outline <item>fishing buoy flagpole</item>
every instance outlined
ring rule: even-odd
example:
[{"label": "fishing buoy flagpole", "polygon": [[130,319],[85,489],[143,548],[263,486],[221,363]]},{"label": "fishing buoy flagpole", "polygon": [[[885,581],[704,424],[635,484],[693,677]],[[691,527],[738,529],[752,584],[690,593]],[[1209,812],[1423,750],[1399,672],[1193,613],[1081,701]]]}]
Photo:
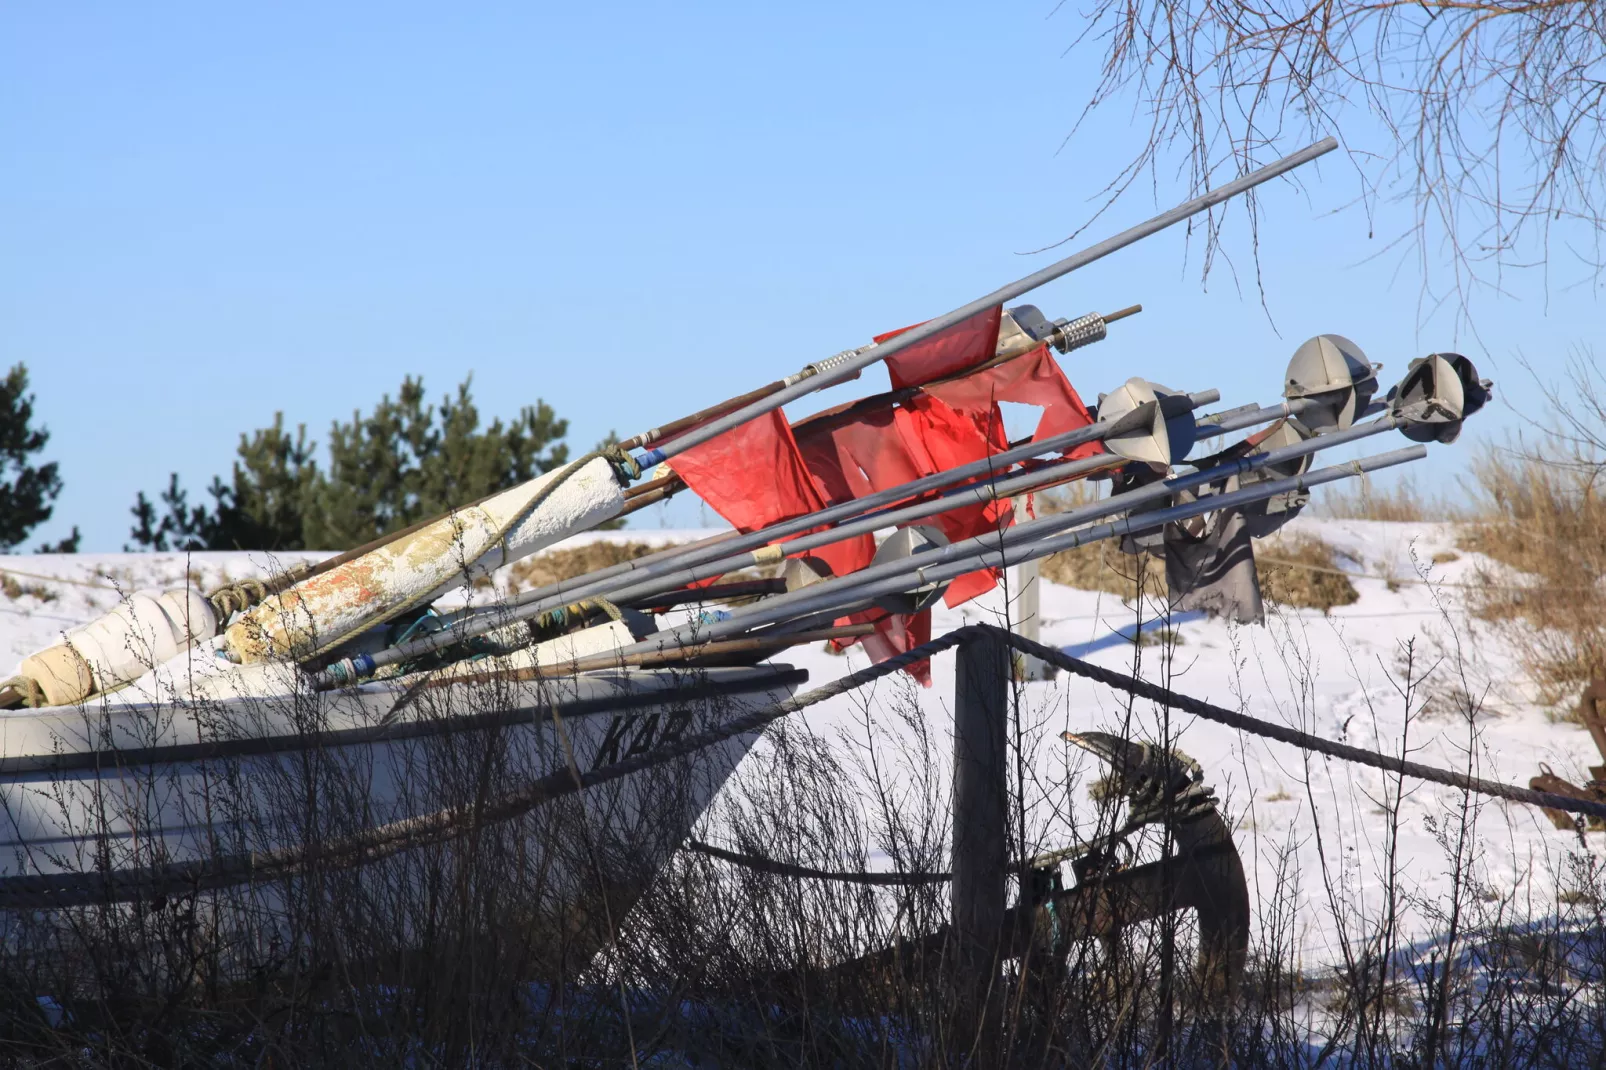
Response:
[{"label": "fishing buoy flagpole", "polygon": [[[490,570],[619,514],[624,507],[622,487],[659,463],[816,390],[857,377],[865,369],[976,315],[1022,295],[1332,151],[1338,143],[1330,137],[1002,287],[970,303],[877,344],[859,347],[810,365],[793,376],[732,401],[755,399],[633,457],[618,448],[585,457],[561,470],[456,511],[412,533],[273,593],[232,622],[217,619],[212,627],[224,630],[225,650],[234,660],[253,661],[285,656],[300,662],[331,650],[352,635],[386,621]],[[152,656],[128,666],[90,655],[66,641],[57,660],[44,667],[56,694],[45,694],[38,680],[28,678],[27,701],[73,702],[116,687],[168,651],[159,643],[151,645]],[[170,626],[175,648],[189,649],[212,629]],[[130,622],[122,631],[132,635],[140,629]],[[630,440],[635,447],[658,433]],[[1097,334],[1103,323],[1088,326]]]},{"label": "fishing buoy flagpole", "polygon": [[[1086,459],[1052,463],[1012,474],[1009,470],[1016,461],[1069,450],[1084,442],[1113,442],[1118,450],[1133,434],[1152,433],[1159,402],[1153,401],[1111,418],[754,531],[692,545],[679,555],[658,556],[524,593],[508,605],[479,610],[454,620],[449,628],[360,658],[351,671],[320,677],[331,686],[389,665],[414,659],[581,599],[647,596],[766,560],[800,552],[898,523],[964,506],[968,494],[987,501],[1124,463],[1121,453],[1102,453]],[[1210,390],[1176,397],[1179,409],[1217,401],[1218,391]],[[948,487],[940,497],[891,509],[885,508]],[[776,541],[824,526],[826,531],[776,545]]]},{"label": "fishing buoy flagpole", "polygon": [[[331,650],[347,637],[393,617],[402,608],[424,604],[446,587],[468,582],[468,569],[459,568],[450,576],[423,561],[428,546],[440,551],[438,535],[479,543],[470,561],[503,564],[616,515],[624,506],[618,487],[605,487],[612,475],[622,483],[667,459],[816,390],[858,376],[862,370],[979,313],[987,311],[1289,171],[1338,147],[1331,137],[1233,181],[877,345],[863,347],[826,359],[783,381],[781,389],[694,428],[636,457],[612,457],[590,474],[593,494],[579,487],[581,474],[574,465],[548,477],[552,485],[535,490],[535,505],[524,504],[508,518],[492,516],[494,499],[477,508],[483,516],[467,510],[466,525],[455,515],[399,544],[392,544],[321,577],[295,585],[249,612],[226,631],[229,653],[246,661],[285,655],[299,660]],[[353,591],[372,592],[370,559],[381,566],[387,581],[376,606],[353,608],[348,597]],[[505,533],[528,528],[532,537],[509,541]],[[453,560],[459,556],[448,549],[438,555]]]},{"label": "fishing buoy flagpole", "polygon": [[[362,657],[361,664],[319,675],[318,686],[337,686],[384,667],[425,655],[579,597],[600,596],[624,604],[757,563],[766,542],[796,531],[807,531],[829,518],[838,525],[767,549],[777,554],[795,554],[885,526],[906,524],[957,505],[973,494],[978,502],[1012,495],[1102,467],[1142,458],[1171,465],[1195,438],[1192,409],[1219,397],[1213,390],[1190,395],[1168,393],[1162,402],[1150,384],[1136,378],[1105,399],[1098,424],[995,456],[995,478],[958,486],[940,498],[873,512],[867,508],[882,496],[907,501],[914,487],[959,482],[958,477],[975,473],[972,464],[699,549],[680,558],[666,558],[633,575],[614,575],[595,584],[583,583],[565,595],[542,595],[528,603],[463,617],[446,630]],[[1022,547],[1091,521],[1152,503],[1205,484],[1301,461],[1322,450],[1350,444],[1393,429],[1410,430],[1424,421],[1442,389],[1424,389],[1418,401],[1391,396],[1390,415],[1370,423],[1324,432],[1292,444],[1205,466],[1095,503],[896,562],[882,563],[735,611],[729,620],[742,621],[752,612],[784,612],[791,602],[868,583],[909,569],[948,563],[956,554]],[[1072,440],[1107,442],[1113,452],[1082,460],[1051,464],[1009,476],[1003,462],[1053,450]],[[1475,380],[1475,370],[1436,359],[1431,381],[1459,397],[1461,379]],[[1295,484],[1260,484],[1249,499],[1264,501]],[[1278,407],[1247,406],[1262,420],[1278,419]],[[1215,495],[1206,500],[1205,513],[1220,508],[1227,499]],[[1333,469],[1330,478],[1343,478],[1348,469]],[[1162,404],[1175,411],[1165,420]]]},{"label": "fishing buoy flagpole", "polygon": [[[637,464],[646,472],[668,459],[799,398],[829,386],[858,377],[864,369],[972,317],[1018,297],[1316,159],[1337,148],[1338,140],[1329,137],[1043,268],[956,309],[882,342],[848,350],[807,366],[784,381],[778,389],[636,456]],[[629,441],[638,442],[653,435],[650,431]]]}]

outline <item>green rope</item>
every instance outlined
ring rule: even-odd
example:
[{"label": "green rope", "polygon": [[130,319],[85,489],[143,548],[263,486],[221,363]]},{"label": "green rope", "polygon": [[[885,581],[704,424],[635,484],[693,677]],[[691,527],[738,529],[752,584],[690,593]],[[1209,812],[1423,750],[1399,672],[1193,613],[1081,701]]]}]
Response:
[{"label": "green rope", "polygon": [[600,609],[613,621],[622,621],[622,612],[609,600],[599,597],[586,599],[544,612],[536,618],[535,630],[544,637],[560,634],[567,630],[570,621],[581,622],[589,611]]}]

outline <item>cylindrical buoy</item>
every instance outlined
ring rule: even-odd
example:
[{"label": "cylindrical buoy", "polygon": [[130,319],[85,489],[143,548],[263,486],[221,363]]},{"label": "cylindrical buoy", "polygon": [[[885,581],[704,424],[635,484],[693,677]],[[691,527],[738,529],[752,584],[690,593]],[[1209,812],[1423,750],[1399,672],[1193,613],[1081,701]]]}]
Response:
[{"label": "cylindrical buoy", "polygon": [[92,622],[67,632],[63,642],[32,655],[22,662],[18,674],[36,682],[49,705],[70,705],[130,682],[193,645],[217,635],[218,621],[210,604],[199,592],[189,589],[176,589],[158,593],[138,591],[128,596],[115,610]]},{"label": "cylindrical buoy", "polygon": [[238,617],[225,633],[228,656],[245,663],[280,657],[303,659],[329,650],[353,636],[547,546],[576,531],[588,529],[617,515],[624,505],[623,491],[608,460],[599,456],[570,474],[531,510],[530,503],[561,473],[550,473],[459,511],[331,570],[288,587]]}]

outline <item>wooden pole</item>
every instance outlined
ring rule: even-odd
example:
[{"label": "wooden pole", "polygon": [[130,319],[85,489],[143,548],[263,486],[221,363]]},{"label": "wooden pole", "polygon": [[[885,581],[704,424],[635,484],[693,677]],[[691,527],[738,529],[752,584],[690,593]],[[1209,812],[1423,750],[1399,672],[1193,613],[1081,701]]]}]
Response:
[{"label": "wooden pole", "polygon": [[[1010,631],[1033,642],[1040,642],[1041,624],[1040,595],[1040,561],[1035,559],[1013,566],[1009,619]],[[1011,653],[1014,678],[1020,681],[1041,681],[1053,679],[1056,672],[1038,657],[1016,651]],[[1027,496],[1019,496],[1014,501],[1015,515],[1018,520],[1026,516]]]},{"label": "wooden pole", "polygon": [[953,1041],[956,1055],[973,1052],[974,1065],[991,1065],[997,1056],[1001,1006],[999,954],[1004,919],[1008,849],[1006,771],[1006,725],[1010,672],[1010,648],[990,633],[958,647],[955,704],[952,872],[952,929],[955,938],[956,998]]}]

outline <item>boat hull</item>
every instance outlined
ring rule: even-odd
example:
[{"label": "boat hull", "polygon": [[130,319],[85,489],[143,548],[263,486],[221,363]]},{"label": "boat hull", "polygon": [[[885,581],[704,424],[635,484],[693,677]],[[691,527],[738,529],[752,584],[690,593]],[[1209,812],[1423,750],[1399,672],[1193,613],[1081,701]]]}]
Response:
[{"label": "boat hull", "polygon": [[[441,867],[476,867],[476,881],[495,869],[502,884],[521,884],[561,941],[561,958],[590,957],[677,848],[756,738],[753,732],[573,793],[473,832],[468,847],[449,838],[359,866],[322,849],[401,824],[450,813],[476,829],[472,814],[553,773],[581,774],[643,755],[790,695],[807,674],[783,665],[653,672],[625,670],[522,682],[497,678],[419,689],[398,684],[214,701],[113,702],[0,714],[0,907],[31,908],[194,896],[180,875],[216,861],[305,855],[305,861],[263,881],[246,878],[207,887],[205,895],[247,896],[257,917],[290,917],[312,878],[341,885],[346,900],[384,895],[405,931],[408,889],[439,879]],[[265,933],[291,922],[260,924]]]}]

